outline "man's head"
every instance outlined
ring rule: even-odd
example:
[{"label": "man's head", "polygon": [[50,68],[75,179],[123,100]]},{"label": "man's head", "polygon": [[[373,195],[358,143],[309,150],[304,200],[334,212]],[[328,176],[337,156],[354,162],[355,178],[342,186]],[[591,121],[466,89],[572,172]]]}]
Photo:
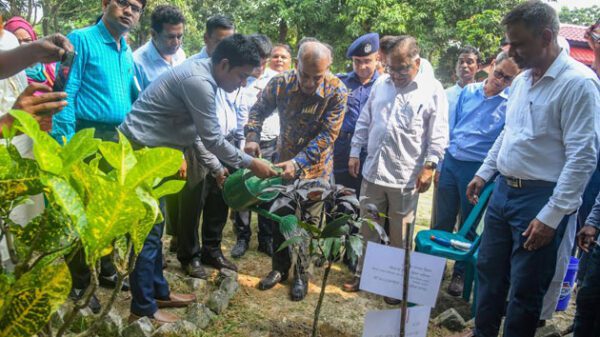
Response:
[{"label": "man's head", "polygon": [[314,95],[319,85],[323,82],[326,75],[332,62],[332,51],[324,44],[315,40],[302,42],[299,47],[296,63],[300,90],[307,95]]},{"label": "man's head", "polygon": [[475,76],[479,68],[481,62],[481,58],[480,53],[477,49],[471,46],[465,46],[459,50],[459,52],[455,70],[456,71],[456,75],[459,81],[463,86],[467,84],[471,83],[475,81]]},{"label": "man's head", "polygon": [[518,74],[520,70],[519,68],[512,58],[509,57],[507,53],[501,52],[494,61],[494,66],[493,71],[490,72],[484,86],[485,93],[489,96],[495,96],[511,85],[513,80]]},{"label": "man's head", "polygon": [[376,33],[369,33],[357,38],[350,46],[347,51],[346,56],[352,59],[353,63],[353,70],[361,81],[365,82],[371,79],[377,68],[379,56],[379,35]]},{"label": "man's head", "polygon": [[389,53],[392,47],[397,40],[398,36],[387,35],[380,38],[379,47],[379,59],[384,67],[387,60],[387,56]]},{"label": "man's head", "polygon": [[266,36],[262,34],[254,34],[247,36],[251,41],[255,43],[259,54],[260,60],[260,67],[256,68],[254,73],[252,74],[255,78],[259,78],[264,73],[266,66],[271,54],[273,47],[270,39]]},{"label": "man's head", "polygon": [[291,68],[292,54],[292,50],[290,46],[286,44],[275,44],[272,50],[270,59],[269,63],[269,67],[273,70],[280,73],[287,71]]},{"label": "man's head", "polygon": [[255,69],[260,67],[261,61],[258,49],[255,43],[249,38],[240,34],[235,34],[226,38],[218,44],[211,57],[213,65],[213,74],[218,86],[228,92],[232,92],[245,85],[248,77],[251,76]]},{"label": "man's head", "polygon": [[546,64],[559,49],[557,42],[557,38],[559,29],[559,19],[554,9],[549,5],[538,0],[533,0],[521,4],[517,6],[504,17],[502,24],[506,26],[506,33],[507,41],[510,45],[509,56],[512,57],[521,69],[534,68]]},{"label": "man's head", "polygon": [[140,18],[146,5],[146,0],[102,0],[103,10],[103,14],[102,19],[109,30],[113,33],[115,32],[121,35],[123,35],[130,31],[139,21]]},{"label": "man's head", "polygon": [[420,58],[419,56],[420,50],[418,45],[416,39],[411,36],[403,35],[404,36],[399,36],[392,46],[387,56],[386,67],[386,71],[390,76],[396,87],[402,88],[408,85],[414,80],[418,73],[420,65]]},{"label": "man's head", "polygon": [[234,34],[235,30],[233,22],[228,17],[221,15],[216,15],[208,19],[206,23],[206,30],[204,36],[204,41],[207,54],[211,57],[218,44],[224,39]]},{"label": "man's head", "polygon": [[160,5],[156,7],[151,16],[151,33],[154,45],[158,50],[161,55],[165,56],[174,54],[181,48],[184,31],[185,18],[182,13],[177,7],[169,5]]}]

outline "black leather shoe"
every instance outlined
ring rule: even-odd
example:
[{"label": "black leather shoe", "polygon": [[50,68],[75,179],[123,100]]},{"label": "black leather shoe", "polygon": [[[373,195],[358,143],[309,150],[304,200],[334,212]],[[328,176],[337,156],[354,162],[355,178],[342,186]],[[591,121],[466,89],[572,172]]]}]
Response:
[{"label": "black leather shoe", "polygon": [[[116,287],[117,279],[118,277],[116,273],[111,276],[106,276],[100,275],[99,278],[99,285],[103,287],[108,288],[114,289]],[[121,291],[129,291],[130,287],[129,282],[127,277],[123,281],[121,288]]]},{"label": "black leather shoe", "polygon": [[302,301],[305,297],[307,293],[308,285],[306,281],[299,277],[296,277],[293,282],[290,292],[291,300],[294,301]]},{"label": "black leather shoe", "polygon": [[[95,294],[93,294],[88,304],[88,306],[93,313],[95,314],[99,314],[102,308],[100,303],[99,300]],[[85,291],[82,289],[72,288],[68,296],[71,300],[76,301],[80,300],[83,296]]]},{"label": "black leather shoe", "polygon": [[176,236],[172,236],[171,242],[169,246],[169,252],[173,253],[177,253],[178,249],[178,241]]},{"label": "black leather shoe", "polygon": [[242,239],[238,239],[236,243],[233,247],[231,251],[231,257],[235,258],[239,258],[243,256],[246,252],[248,248],[248,243],[246,240]]},{"label": "black leather shoe", "polygon": [[258,287],[261,290],[267,290],[272,288],[277,284],[281,282],[283,282],[287,280],[288,276],[287,274],[283,274],[279,271],[273,270],[267,276],[260,280]]},{"label": "black leather shoe", "polygon": [[211,254],[203,253],[201,257],[201,261],[203,264],[211,266],[219,270],[223,268],[229,269],[237,272],[237,266],[225,258],[223,254],[220,252],[212,256]]},{"label": "black leather shoe", "polygon": [[208,279],[208,275],[201,263],[200,259],[198,258],[193,258],[191,262],[182,266],[182,268],[186,274],[187,275],[194,278],[204,279]]},{"label": "black leather shoe", "polygon": [[259,244],[257,250],[271,257],[273,256],[273,253],[272,242],[259,242]]},{"label": "black leather shoe", "polygon": [[389,297],[384,297],[384,302],[389,305],[400,305],[402,302],[402,300],[397,299]]}]

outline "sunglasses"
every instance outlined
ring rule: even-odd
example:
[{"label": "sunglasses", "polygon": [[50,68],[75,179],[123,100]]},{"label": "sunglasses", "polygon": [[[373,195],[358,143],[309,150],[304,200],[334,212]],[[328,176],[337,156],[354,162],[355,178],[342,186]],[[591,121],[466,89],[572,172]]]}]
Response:
[{"label": "sunglasses", "polygon": [[131,3],[127,0],[115,0],[115,2],[120,8],[125,9],[129,7],[134,14],[141,15],[143,11],[143,8],[138,6]]}]

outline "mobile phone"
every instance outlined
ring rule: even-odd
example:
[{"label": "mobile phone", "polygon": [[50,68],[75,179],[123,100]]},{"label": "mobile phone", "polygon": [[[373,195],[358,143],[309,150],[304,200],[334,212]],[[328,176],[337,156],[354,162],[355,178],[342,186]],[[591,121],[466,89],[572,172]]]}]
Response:
[{"label": "mobile phone", "polygon": [[68,82],[70,72],[73,62],[75,58],[76,54],[75,52],[66,52],[62,62],[59,64],[56,75],[55,81],[53,87],[53,92],[59,92],[64,91]]}]

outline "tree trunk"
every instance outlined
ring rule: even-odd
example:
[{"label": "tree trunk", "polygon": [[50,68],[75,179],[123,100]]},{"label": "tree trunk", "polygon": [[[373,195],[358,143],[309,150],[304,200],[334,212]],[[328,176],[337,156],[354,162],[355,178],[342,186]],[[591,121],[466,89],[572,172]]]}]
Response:
[{"label": "tree trunk", "polygon": [[278,42],[281,43],[286,43],[287,39],[288,29],[287,23],[286,23],[285,19],[281,19],[279,25],[279,31]]},{"label": "tree trunk", "polygon": [[325,295],[325,291],[329,274],[333,263],[329,260],[325,270],[321,286],[321,289],[317,305],[315,310],[312,331],[312,337],[318,337],[318,322],[322,304]]}]

